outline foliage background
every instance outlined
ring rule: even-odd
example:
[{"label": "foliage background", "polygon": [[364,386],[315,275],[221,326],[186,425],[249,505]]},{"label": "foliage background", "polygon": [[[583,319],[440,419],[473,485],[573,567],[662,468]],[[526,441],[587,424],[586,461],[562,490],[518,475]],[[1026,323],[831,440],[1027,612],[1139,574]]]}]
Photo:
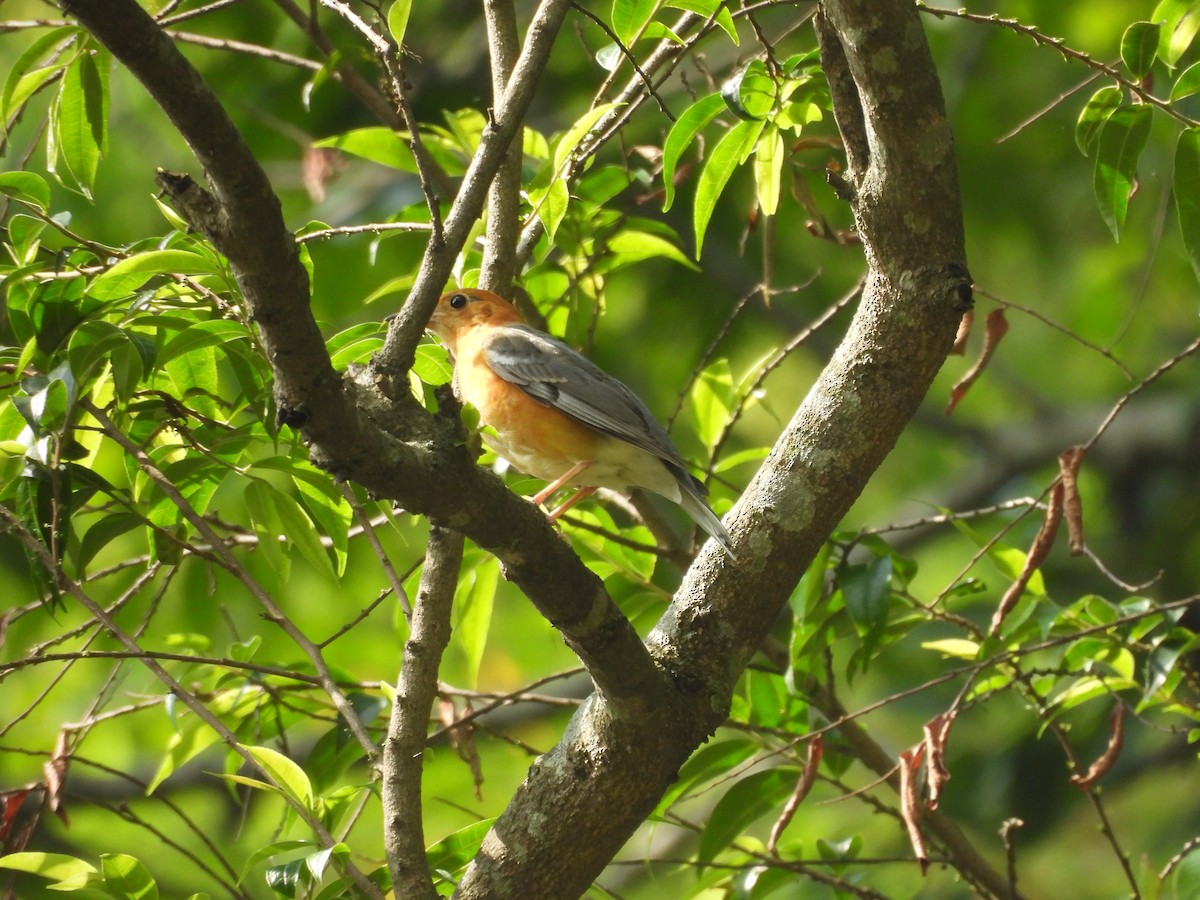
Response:
[{"label": "foliage background", "polygon": [[[962,358],[951,357],[920,414],[843,525],[846,532],[1039,495],[1057,474],[1058,452],[1090,437],[1117,398],[1136,383],[1087,342],[1108,351],[1140,378],[1196,338],[1197,290],[1170,200],[1175,124],[1156,116],[1121,242],[1115,244],[1095,206],[1091,164],[1075,147],[1075,120],[1096,84],[1078,90],[1091,71],[998,24],[924,16],[957,142],[970,259],[981,317],[1003,300],[1012,328],[985,373],[950,418],[942,412],[951,388],[979,351],[979,326]],[[742,170],[719,201],[698,270],[661,257],[619,270],[603,283],[603,315],[594,320],[589,287],[572,294],[568,335],[665,415],[737,299],[750,298],[718,348],[737,379],[849,289],[862,271],[861,249],[812,237],[802,204],[785,197],[765,251],[763,228],[748,228],[755,187]],[[1200,579],[1200,403],[1192,361],[1186,361],[1126,408],[1086,461],[1081,484],[1089,549],[1124,581],[1149,587],[1125,592],[1090,561],[1056,548],[1044,565],[1045,603],[1064,606],[1096,592],[1115,604],[1133,593],[1166,602],[1193,594]],[[1000,824],[1013,817],[1022,884],[1034,895],[1109,897],[1131,889],[1110,842],[1099,834],[1096,805],[1068,781],[1062,750],[1015,694],[1003,694],[970,707],[954,726],[943,809],[1001,866]],[[91,858],[99,852],[138,852],[167,896],[219,889],[185,856],[147,845],[146,823],[174,835],[179,823],[159,800],[169,796],[208,835],[236,835],[225,848],[236,865],[295,828],[276,803],[219,785],[211,775],[229,764],[215,746],[174,773],[153,798],[114,770],[149,782],[180,722],[159,708],[97,724],[79,748],[66,797],[70,823],[44,815],[37,847]],[[230,52],[185,46],[270,172],[290,226],[378,221],[423,200],[413,177],[351,156],[319,202],[303,189],[303,142],[375,123],[331,83],[302,100],[308,74]],[[1193,708],[1129,717],[1124,754],[1102,785],[1103,808],[1143,887],[1200,829],[1198,770],[1186,734]],[[143,90],[118,67],[112,77],[111,150],[100,165],[92,203],[56,185],[52,211],[70,210],[72,231],[118,247],[167,230],[152,197],[154,166],[198,174],[188,151]],[[475,723],[482,785],[444,739],[435,741],[426,765],[426,834],[431,842],[500,812],[532,758],[560,735],[572,706],[522,702]],[[185,560],[157,600],[143,594],[127,614],[135,622],[155,603],[143,641],[228,656],[239,642],[262,640],[254,658],[285,665],[297,652],[227,575]],[[440,678],[475,695],[475,706],[578,665],[555,632],[476,550],[463,577],[496,598],[477,675],[463,646],[453,644]],[[838,783],[821,783],[787,832],[809,859],[854,839],[874,858],[899,860],[865,868],[867,881],[886,896],[965,896],[966,888],[937,866],[922,880],[898,820],[845,793]],[[422,122],[438,122],[444,110],[486,107],[490,93],[481,19],[474,3],[415,4],[407,33],[415,111]],[[368,303],[380,286],[411,274],[423,251],[423,235],[337,237],[309,245],[315,272],[313,308],[327,336],[383,319],[404,297],[401,289]],[[42,666],[16,670],[4,682],[0,787],[36,781],[62,727],[86,714],[107,663],[76,663],[48,693]],[[848,679],[856,639],[846,623],[830,654],[848,709],[860,709],[931,681],[955,663],[921,644],[962,633],[950,623],[931,621],[911,627],[894,620],[894,642]],[[336,582],[297,557],[276,596],[306,635],[331,635],[386,589],[387,580],[364,541],[351,541],[345,574]],[[696,850],[687,828],[648,824],[600,883],[622,897],[682,896],[729,874],[654,860],[687,860]],[[1098,60],[1115,60],[1125,25],[1150,15],[1153,3],[969,3],[969,10],[1019,19]],[[560,39],[527,123],[545,135],[563,131],[586,109],[601,75],[592,57],[604,37],[577,13]],[[830,354],[848,317],[845,312],[785,360],[734,432],[729,452],[766,447]],[[28,605],[39,592],[15,539],[1,536],[0,555],[8,607],[30,610],[9,620],[2,651],[8,661],[86,619],[70,602],[56,611]],[[967,535],[944,525],[884,534],[917,568],[907,593],[925,603],[959,580],[979,548]],[[330,647],[329,660],[364,685],[393,680],[406,630],[391,599]],[[769,728],[801,731],[807,716],[779,676],[756,672],[747,677],[733,711],[767,749],[784,744]],[[884,704],[863,720],[877,741],[895,753],[919,739],[921,725],[951,702],[962,684],[949,681]],[[188,24],[189,30],[305,54],[306,39],[281,19],[235,5]],[[609,581],[642,632],[654,622],[679,575],[662,563],[648,582]],[[1111,702],[1102,694],[1061,715],[1081,760],[1098,756],[1108,740]],[[692,257],[692,177],[666,214],[643,183],[621,194],[625,211],[668,223]],[[668,123],[648,104],[603,157],[646,169],[635,148],[661,145]],[[795,169],[837,229],[850,227],[850,214],[822,183],[830,149],[798,154]],[[421,558],[425,523],[400,514],[379,532],[390,557],[402,572]],[[687,81],[722,80],[755,46],[747,32],[741,48],[713,39]],[[985,622],[1009,580],[983,561],[971,573],[981,590],[955,611]],[[110,690],[115,707],[158,696],[162,688],[138,666],[127,662]],[[46,97],[34,102],[9,134],[8,162],[37,146]],[[381,858],[379,807],[367,803],[355,832],[355,852]],[[329,727],[299,714],[286,743],[301,759]],[[755,468],[749,463],[724,472],[713,503],[721,514]],[[242,522],[242,486],[231,478],[210,505],[223,518]],[[673,432],[686,456],[704,458],[695,415],[687,409]],[[781,34],[805,7],[781,3],[758,12],[763,30]],[[700,824],[728,786],[720,780],[680,810]],[[6,70],[32,36],[21,28],[0,36],[0,69]],[[754,292],[768,253],[775,286],[803,285],[763,303]],[[1026,549],[1041,523],[1037,514],[1018,521],[1003,540]],[[105,550],[104,561],[146,552],[145,540],[132,535]],[[587,682],[573,675],[539,689],[578,700]],[[829,777],[859,788],[875,777],[849,763]],[[13,20],[47,15],[41,4],[9,1],[4,12]],[[244,565],[269,584],[276,560],[247,552]],[[811,28],[801,27],[779,47],[789,53],[813,47]],[[746,834],[763,841],[779,806],[770,806]],[[354,48],[354,36],[332,15],[326,24],[338,44]],[[992,534],[1013,517],[1003,513],[972,524]],[[267,896],[259,870],[243,886],[251,896]],[[676,83],[667,95],[676,114],[688,100]],[[110,580],[113,597],[132,582],[132,571]],[[367,773],[353,767],[340,780],[359,785]],[[7,459],[4,478],[16,479],[22,461]],[[192,853],[207,855],[192,834],[183,836]]]}]

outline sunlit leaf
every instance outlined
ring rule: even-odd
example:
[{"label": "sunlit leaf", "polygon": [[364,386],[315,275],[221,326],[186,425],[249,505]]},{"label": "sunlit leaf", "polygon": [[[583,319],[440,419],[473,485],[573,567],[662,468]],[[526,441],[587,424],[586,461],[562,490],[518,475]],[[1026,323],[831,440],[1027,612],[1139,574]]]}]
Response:
[{"label": "sunlit leaf", "polygon": [[494,557],[481,554],[465,572],[456,593],[454,623],[452,641],[462,652],[467,666],[467,686],[473,688],[476,684],[491,624],[492,614],[499,577],[499,565]]},{"label": "sunlit leaf", "polygon": [[82,860],[63,854],[39,852],[19,852],[0,857],[0,868],[30,873],[54,881],[53,890],[74,891],[84,887],[95,880],[98,870],[90,864]]},{"label": "sunlit leaf", "polygon": [[1119,88],[1111,86],[1096,91],[1081,111],[1075,130],[1075,140],[1080,152],[1087,156],[1092,156],[1101,130],[1108,118],[1122,103],[1122,93]]},{"label": "sunlit leaf", "polygon": [[416,164],[407,140],[402,134],[385,127],[365,127],[329,137],[314,142],[312,146],[320,148],[335,148],[386,166],[415,174],[417,170]]},{"label": "sunlit leaf", "polygon": [[714,361],[704,369],[696,380],[688,397],[688,405],[694,420],[698,436],[706,448],[712,449],[723,432],[734,408],[733,379],[728,359],[722,358]]},{"label": "sunlit leaf", "polygon": [[785,154],[782,133],[776,128],[768,128],[766,132],[758,141],[755,151],[755,176],[759,205],[764,215],[774,215],[778,208],[782,179],[782,170]]},{"label": "sunlit leaf", "polygon": [[922,648],[932,650],[948,657],[964,659],[977,659],[980,645],[975,641],[958,638],[947,638],[943,639],[923,642]]},{"label": "sunlit leaf", "polygon": [[387,15],[387,23],[388,29],[397,46],[403,45],[413,0],[395,0],[389,8]]},{"label": "sunlit leaf", "polygon": [[1173,191],[1180,230],[1186,252],[1196,275],[1200,280],[1200,129],[1191,128],[1180,132],[1176,147],[1173,176]]},{"label": "sunlit leaf", "polygon": [[90,52],[79,55],[65,71],[60,88],[57,104],[56,127],[57,147],[79,189],[90,198],[101,156],[107,150],[108,84],[109,58],[107,52],[98,52],[94,57]]},{"label": "sunlit leaf", "polygon": [[727,133],[713,150],[703,169],[698,184],[693,215],[696,245],[695,256],[700,259],[704,236],[718,200],[734,171],[753,147],[764,126],[764,121],[744,121],[736,125]]},{"label": "sunlit leaf", "polygon": [[25,201],[44,211],[50,206],[50,192],[49,187],[45,180],[35,173],[27,172],[5,172],[0,174],[0,193]]},{"label": "sunlit leaf", "polygon": [[314,797],[311,783],[301,767],[287,756],[269,747],[251,746],[245,749],[271,780],[289,796],[307,809],[312,809]]},{"label": "sunlit leaf", "polygon": [[1141,21],[1129,25],[1122,38],[1120,50],[1123,63],[1133,76],[1138,79],[1144,78],[1149,72],[1156,58],[1159,41],[1160,27],[1157,23]]},{"label": "sunlit leaf", "polygon": [[738,69],[721,85],[721,96],[727,106],[738,118],[749,121],[765,118],[772,111],[777,95],[777,86],[761,59],[755,59]]},{"label": "sunlit leaf", "polygon": [[102,854],[100,858],[101,864],[100,869],[105,888],[112,896],[126,900],[157,900],[159,893],[157,886],[148,869],[135,857],[125,854]]},{"label": "sunlit leaf", "polygon": [[69,42],[84,32],[79,26],[71,25],[51,29],[39,36],[21,53],[8,70],[3,91],[0,95],[0,120],[7,122],[15,116],[22,105],[42,86],[65,69],[71,61],[70,55],[62,52]]},{"label": "sunlit leaf", "polygon": [[614,0],[613,5],[611,23],[613,30],[624,45],[628,47],[633,43],[653,15],[658,5],[658,0]]},{"label": "sunlit leaf", "polygon": [[1193,63],[1182,72],[1172,85],[1169,100],[1173,103],[1200,92],[1200,63]]},{"label": "sunlit leaf", "polygon": [[1144,104],[1121,106],[1108,117],[1100,131],[1093,183],[1101,214],[1117,242],[1126,217],[1129,199],[1135,183],[1137,162],[1148,138],[1152,115],[1150,107]]},{"label": "sunlit leaf", "polygon": [[696,137],[725,107],[724,101],[719,94],[711,94],[695,103],[682,113],[672,127],[664,144],[662,162],[662,176],[665,190],[663,211],[668,211],[673,202],[675,186],[674,178],[679,159]]},{"label": "sunlit leaf", "polygon": [[728,4],[717,0],[668,0],[663,5],[668,8],[684,10],[695,13],[706,18],[711,18],[715,15],[715,23],[723,29],[735,46],[740,45],[739,37]]},{"label": "sunlit leaf", "polygon": [[97,277],[88,285],[87,295],[97,300],[106,301],[122,299],[131,296],[152,277],[159,274],[188,275],[214,274],[219,270],[213,257],[185,250],[168,249],[143,252],[119,261]]}]

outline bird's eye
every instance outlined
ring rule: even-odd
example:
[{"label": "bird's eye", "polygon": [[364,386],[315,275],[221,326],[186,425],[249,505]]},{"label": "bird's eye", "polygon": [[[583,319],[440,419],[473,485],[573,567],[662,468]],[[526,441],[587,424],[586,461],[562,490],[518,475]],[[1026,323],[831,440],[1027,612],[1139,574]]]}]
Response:
[{"label": "bird's eye", "polygon": [[470,299],[464,294],[459,293],[452,295],[448,302],[450,307],[456,310],[460,310],[466,307]]}]

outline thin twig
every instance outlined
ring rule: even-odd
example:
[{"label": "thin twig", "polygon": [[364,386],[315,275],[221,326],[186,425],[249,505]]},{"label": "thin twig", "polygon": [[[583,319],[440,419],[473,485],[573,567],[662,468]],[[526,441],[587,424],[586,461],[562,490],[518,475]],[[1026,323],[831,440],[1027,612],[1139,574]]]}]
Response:
[{"label": "thin twig", "polygon": [[229,572],[239,579],[265,610],[269,619],[281,627],[311,661],[324,689],[369,759],[374,759],[376,747],[354,707],[335,683],[332,674],[319,649],[286,615],[270,595],[234,556],[228,546],[182,495],[176,487],[138,445],[112,423],[106,414],[87,399],[80,400],[81,407],[98,422],[106,435],[126,451],[146,474],[178,508],[182,514],[212,546],[214,555]]}]

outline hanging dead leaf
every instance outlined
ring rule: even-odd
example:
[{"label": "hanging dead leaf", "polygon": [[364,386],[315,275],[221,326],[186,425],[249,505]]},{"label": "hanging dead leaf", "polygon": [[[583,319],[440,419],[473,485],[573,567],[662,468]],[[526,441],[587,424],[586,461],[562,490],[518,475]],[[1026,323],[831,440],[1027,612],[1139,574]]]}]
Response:
[{"label": "hanging dead leaf", "polygon": [[986,321],[984,344],[977,360],[952,389],[950,399],[945,414],[950,415],[985,369],[987,365],[1009,328],[1003,308],[998,308],[990,312]]}]

